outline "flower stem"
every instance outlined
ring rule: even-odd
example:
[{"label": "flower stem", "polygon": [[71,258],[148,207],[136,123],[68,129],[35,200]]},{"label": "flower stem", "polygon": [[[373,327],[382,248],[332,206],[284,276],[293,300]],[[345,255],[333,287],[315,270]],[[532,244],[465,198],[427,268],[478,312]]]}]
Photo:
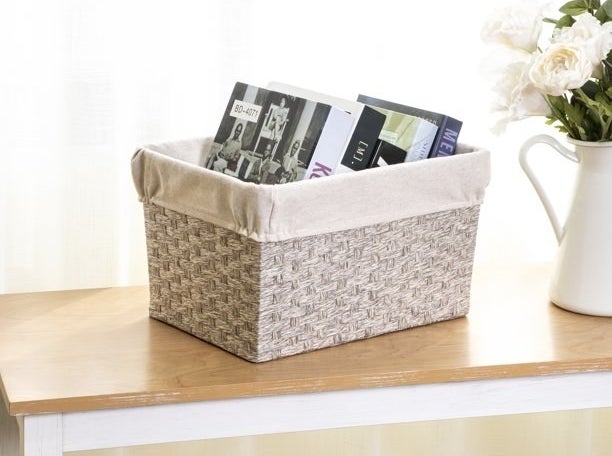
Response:
[{"label": "flower stem", "polygon": [[603,127],[602,134],[602,140],[611,140],[612,138],[609,137],[610,127],[612,124],[612,117],[609,117],[605,123]]},{"label": "flower stem", "polygon": [[552,117],[561,123],[566,130],[567,134],[572,138],[579,139],[576,132],[571,123],[567,118],[563,110],[559,109],[551,100],[549,95],[544,95],[544,98],[551,111]]},{"label": "flower stem", "polygon": [[584,103],[585,107],[593,113],[597,118],[601,126],[601,137],[604,138],[606,137],[608,129],[610,125],[610,116],[607,122],[604,120],[604,116],[602,112],[595,108],[596,101],[587,96],[585,92],[580,88],[574,90],[580,100]]}]

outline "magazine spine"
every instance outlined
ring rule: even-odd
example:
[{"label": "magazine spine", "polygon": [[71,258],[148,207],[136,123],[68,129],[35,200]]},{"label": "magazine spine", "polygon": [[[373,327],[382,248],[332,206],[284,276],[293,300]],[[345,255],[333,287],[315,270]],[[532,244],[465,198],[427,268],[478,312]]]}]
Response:
[{"label": "magazine spine", "polygon": [[447,156],[454,155],[456,151],[458,139],[458,136],[462,126],[462,122],[451,117],[445,116],[444,120],[439,127],[435,140],[428,158]]},{"label": "magazine spine", "polygon": [[378,138],[384,124],[386,116],[372,108],[364,105],[360,116],[356,124],[355,128],[337,168],[337,172],[346,172],[362,170],[367,168],[371,161]]},{"label": "magazine spine", "polygon": [[337,167],[339,159],[354,124],[354,118],[347,113],[332,106],[331,108],[313,154],[310,159],[304,179],[310,179],[332,175]]}]

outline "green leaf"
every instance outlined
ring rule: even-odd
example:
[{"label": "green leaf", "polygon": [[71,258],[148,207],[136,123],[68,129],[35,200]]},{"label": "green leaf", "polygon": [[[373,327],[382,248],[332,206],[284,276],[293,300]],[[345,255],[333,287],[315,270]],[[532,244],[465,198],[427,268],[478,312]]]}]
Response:
[{"label": "green leaf", "polygon": [[607,0],[601,5],[601,9],[603,9],[609,18],[612,17],[612,0]]},{"label": "green leaf", "polygon": [[[612,5],[612,1],[608,0],[606,0],[603,4],[597,8],[597,10],[594,15],[602,24],[609,21],[612,17],[612,10],[609,15],[607,9],[610,9],[610,5]],[[607,3],[608,5],[605,4]]]},{"label": "green leaf", "polygon": [[561,13],[572,16],[576,16],[588,11],[588,3],[584,0],[572,0],[562,6],[559,10]]},{"label": "green leaf", "polygon": [[570,27],[575,21],[571,15],[567,15],[563,16],[558,20],[557,21],[556,28]]},{"label": "green leaf", "polygon": [[607,15],[603,9],[599,9],[595,14],[595,16],[601,24],[607,22],[608,15],[607,17]]},{"label": "green leaf", "polygon": [[546,23],[557,24],[557,20],[552,18],[545,17],[542,21]]},{"label": "green leaf", "polygon": [[612,116],[612,104],[610,99],[605,93],[600,92],[595,95],[594,100],[597,105],[597,111],[603,116]]},{"label": "green leaf", "polygon": [[573,122],[573,123],[577,125],[581,125],[583,121],[585,111],[582,107],[577,105],[567,104],[566,108],[566,112],[569,120]]},{"label": "green leaf", "polygon": [[598,9],[600,6],[600,1],[598,0],[592,0],[588,3],[590,3],[590,8],[594,9]]},{"label": "green leaf", "polygon": [[568,134],[570,133],[566,127],[562,125],[560,125],[556,127],[560,132],[564,134]]},{"label": "green leaf", "polygon": [[571,137],[576,137],[577,133],[574,132],[574,129],[571,123],[567,118],[564,109],[566,101],[564,97],[560,96],[555,96],[545,95],[545,98],[551,110],[551,115],[547,116],[549,120],[549,124],[553,124],[558,121],[561,125],[554,125],[561,133],[567,133]]},{"label": "green leaf", "polygon": [[568,100],[563,97],[561,97],[563,104],[562,114],[564,114],[562,122],[567,129],[570,136],[577,139],[585,140],[586,135],[582,126],[584,115],[584,108],[579,105],[571,104]]},{"label": "green leaf", "polygon": [[562,97],[549,96],[547,97],[553,116],[560,119],[564,117],[564,105]]}]

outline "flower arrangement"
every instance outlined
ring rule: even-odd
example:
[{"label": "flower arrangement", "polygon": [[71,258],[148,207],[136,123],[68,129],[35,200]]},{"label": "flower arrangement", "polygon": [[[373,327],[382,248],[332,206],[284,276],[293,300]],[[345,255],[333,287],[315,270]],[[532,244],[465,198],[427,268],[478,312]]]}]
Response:
[{"label": "flower arrangement", "polygon": [[[544,7],[530,3],[516,4],[497,12],[486,23],[482,31],[483,42],[501,46],[509,58],[502,66],[500,77],[493,87],[497,97],[494,109],[500,117],[495,128],[502,132],[508,123],[532,116],[546,116],[548,124],[553,125],[571,138],[584,141],[612,141],[612,40],[612,0],[572,0],[558,9],[563,15],[558,19],[552,19],[544,16]],[[547,25],[551,28],[548,40],[542,36]]]}]

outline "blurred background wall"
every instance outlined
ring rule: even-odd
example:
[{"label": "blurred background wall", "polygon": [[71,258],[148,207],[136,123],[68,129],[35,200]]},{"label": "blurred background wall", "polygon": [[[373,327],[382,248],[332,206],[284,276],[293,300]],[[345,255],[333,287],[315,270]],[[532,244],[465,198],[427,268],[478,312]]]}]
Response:
[{"label": "blurred background wall", "polygon": [[[233,85],[237,80],[264,86],[272,79],[351,99],[362,93],[451,115],[465,121],[459,141],[489,148],[493,155],[492,181],[482,210],[476,262],[550,261],[555,251],[554,236],[533,191],[517,166],[519,145],[533,133],[555,132],[539,118],[512,124],[504,136],[494,136],[491,131],[489,82],[480,69],[487,52],[479,38],[484,18],[499,1],[396,2],[391,0],[282,2],[278,0],[171,1],[9,0],[0,7],[2,69],[0,81],[0,293],[137,284],[147,283],[143,219],[130,176],[130,156],[140,144],[215,134]],[[542,151],[543,177],[562,210],[571,185],[573,167],[547,151]]]},{"label": "blurred background wall", "polygon": [[[459,141],[489,148],[492,153],[492,178],[482,210],[475,265],[552,261],[556,248],[554,237],[540,204],[518,166],[517,157],[521,143],[535,133],[558,135],[539,118],[513,124],[502,137],[491,134],[489,78],[481,72],[482,60],[489,51],[479,41],[483,20],[499,0],[412,2],[354,0],[293,2],[276,0],[171,1],[7,0],[0,7],[0,227],[0,293],[145,284],[147,279],[143,216],[130,176],[130,156],[140,144],[214,135],[235,80],[264,86],[272,79],[351,99],[362,93],[451,115],[465,121]],[[129,450],[112,450],[112,454],[298,454],[287,449],[306,448],[313,454],[404,454],[407,449],[419,454],[595,454],[593,448],[609,449],[611,442],[600,430],[611,422],[609,412],[583,411],[520,417],[507,417],[349,430],[213,442],[197,447],[151,447]],[[573,167],[549,151],[543,150],[533,159],[562,214],[572,189]]]}]

